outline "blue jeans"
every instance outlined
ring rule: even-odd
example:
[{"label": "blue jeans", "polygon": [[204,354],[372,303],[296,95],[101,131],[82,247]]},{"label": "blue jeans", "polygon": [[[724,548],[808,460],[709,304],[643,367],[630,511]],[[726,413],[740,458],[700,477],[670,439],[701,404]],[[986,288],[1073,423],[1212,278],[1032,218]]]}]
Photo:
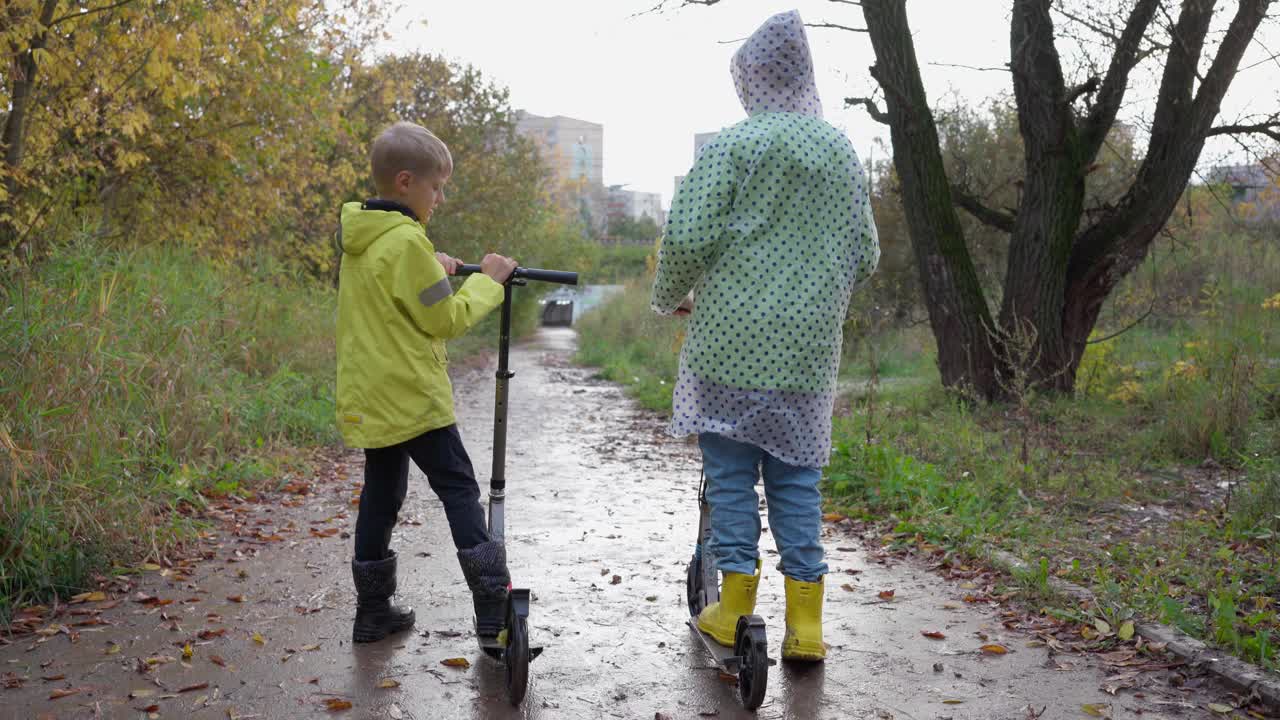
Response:
[{"label": "blue jeans", "polygon": [[710,508],[712,532],[712,556],[722,572],[755,574],[761,525],[755,484],[762,471],[771,529],[780,552],[782,573],[796,581],[815,582],[828,571],[820,539],[821,521],[820,469],[789,465],[778,460],[757,446],[732,440],[714,433],[700,433],[699,438],[706,478],[706,498]]}]

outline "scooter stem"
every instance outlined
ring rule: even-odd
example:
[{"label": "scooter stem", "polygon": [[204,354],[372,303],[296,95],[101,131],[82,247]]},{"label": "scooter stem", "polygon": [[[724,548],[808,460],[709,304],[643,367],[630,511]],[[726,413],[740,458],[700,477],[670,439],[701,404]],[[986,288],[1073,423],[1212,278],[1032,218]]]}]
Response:
[{"label": "scooter stem", "polygon": [[509,380],[515,375],[509,369],[509,356],[512,306],[512,282],[504,284],[504,297],[501,312],[498,364],[496,374],[495,415],[488,517],[489,532],[493,540],[503,541],[505,534],[505,459],[507,439],[508,399]]}]

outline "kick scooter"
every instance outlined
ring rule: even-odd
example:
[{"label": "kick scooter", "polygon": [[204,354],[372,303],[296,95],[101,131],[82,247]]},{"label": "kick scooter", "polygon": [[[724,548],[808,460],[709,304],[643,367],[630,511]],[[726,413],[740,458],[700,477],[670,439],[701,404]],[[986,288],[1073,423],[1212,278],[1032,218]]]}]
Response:
[{"label": "kick scooter", "polygon": [[720,600],[719,574],[714,562],[707,550],[711,537],[710,509],[706,499],[706,477],[704,472],[701,478],[699,493],[700,520],[694,554],[687,569],[686,584],[687,603],[690,614],[689,625],[724,674],[737,675],[739,697],[745,708],[754,711],[762,704],[766,690],[769,667],[778,662],[768,657],[766,629],[763,619],[755,614],[739,616],[736,627],[734,647],[730,649],[721,645],[697,626],[697,618],[705,607]]},{"label": "kick scooter", "polygon": [[[524,286],[529,280],[570,285],[578,284],[578,273],[517,267],[504,285],[504,297],[501,312],[495,410],[492,467],[488,505],[488,529],[493,540],[505,543],[505,463],[507,432],[508,384],[514,373],[509,370],[509,357],[513,286]],[[527,691],[529,662],[541,654],[543,648],[529,646],[528,625],[530,590],[526,588],[511,588],[508,595],[505,632],[494,638],[478,637],[481,651],[505,666],[507,694],[512,705],[520,705]],[[479,265],[464,264],[457,271],[457,275],[470,275],[481,271]]]}]

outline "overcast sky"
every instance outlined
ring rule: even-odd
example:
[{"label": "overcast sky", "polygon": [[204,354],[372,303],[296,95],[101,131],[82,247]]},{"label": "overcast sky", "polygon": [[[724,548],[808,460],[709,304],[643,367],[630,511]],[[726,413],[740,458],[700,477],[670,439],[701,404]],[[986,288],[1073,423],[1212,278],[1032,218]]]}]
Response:
[{"label": "overcast sky", "polygon": [[[645,13],[657,0],[436,0],[410,2],[393,24],[394,39],[384,51],[422,50],[475,66],[490,79],[510,89],[512,105],[539,115],[565,115],[604,124],[604,182],[662,194],[669,206],[674,176],[685,173],[692,161],[693,134],[732,125],[745,117],[728,75],[729,60],[739,43],[772,13],[798,8],[806,22],[863,26],[860,8],[827,0],[725,0],[720,5]],[[1008,59],[1008,0],[911,0],[907,5],[930,103],[954,94],[975,105],[1010,90],[1008,72],[946,67],[946,63],[1001,68]],[[888,141],[887,129],[871,121],[861,108],[844,109],[843,97],[870,95],[876,86],[866,72],[874,60],[867,34],[812,28],[808,30],[827,120],[846,131],[862,158],[885,158],[885,149],[875,146],[876,137]],[[1224,118],[1280,109],[1280,62],[1261,62],[1280,47],[1280,31],[1273,21],[1260,34],[1241,66],[1259,64],[1238,77],[1224,104]],[[1128,115],[1140,114],[1154,92],[1150,68],[1142,86],[1130,89]],[[1205,152],[1217,155],[1229,149],[1222,141]]]}]

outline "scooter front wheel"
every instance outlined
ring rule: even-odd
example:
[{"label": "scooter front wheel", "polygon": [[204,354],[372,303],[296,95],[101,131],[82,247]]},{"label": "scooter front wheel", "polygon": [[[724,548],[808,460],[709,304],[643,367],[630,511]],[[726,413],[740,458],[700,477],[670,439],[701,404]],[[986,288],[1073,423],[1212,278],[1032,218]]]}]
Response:
[{"label": "scooter front wheel", "polygon": [[747,710],[756,710],[763,702],[767,686],[768,669],[770,664],[767,652],[767,641],[764,623],[758,616],[740,616],[736,628],[734,654],[740,658],[738,677],[738,688],[741,702]]},{"label": "scooter front wheel", "polygon": [[688,566],[686,581],[686,595],[688,608],[691,617],[698,617],[704,607],[703,581],[702,576],[701,554],[695,552]]},{"label": "scooter front wheel", "polygon": [[528,683],[528,674],[531,657],[526,617],[514,617],[508,628],[507,645],[504,652],[504,659],[508,697],[510,702],[514,706],[520,705],[526,694]]}]

